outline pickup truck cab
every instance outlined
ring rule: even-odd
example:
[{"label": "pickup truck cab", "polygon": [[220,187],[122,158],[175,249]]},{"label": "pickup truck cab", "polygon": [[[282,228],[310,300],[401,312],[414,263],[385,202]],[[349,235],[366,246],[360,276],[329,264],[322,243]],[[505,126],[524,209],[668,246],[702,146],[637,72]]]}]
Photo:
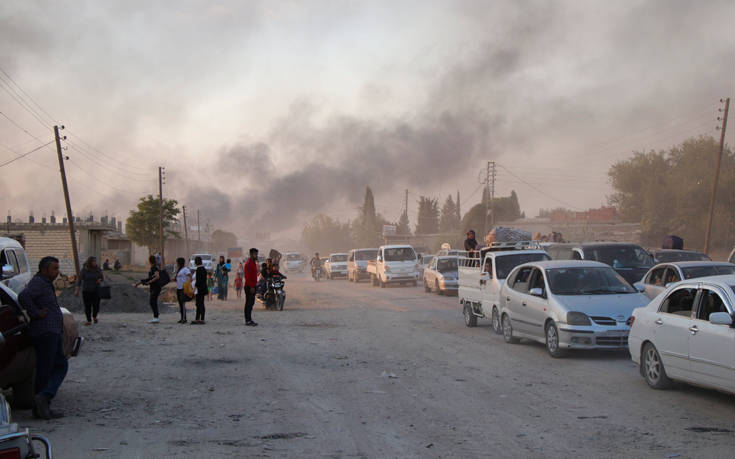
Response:
[{"label": "pickup truck cab", "polygon": [[376,259],[368,261],[367,270],[371,279],[371,284],[383,288],[390,283],[410,283],[415,286],[418,284],[420,267],[416,253],[412,246],[408,245],[386,245],[379,248]]},{"label": "pickup truck cab", "polygon": [[499,334],[503,332],[500,320],[500,290],[510,272],[516,267],[526,263],[550,260],[549,256],[536,242],[530,241],[504,243],[500,241],[480,250],[458,258],[459,288],[458,292],[459,302],[462,307],[466,326],[471,327],[476,326],[478,318],[491,318],[493,330]]},{"label": "pickup truck cab", "polygon": [[326,261],[324,265],[326,273],[327,279],[334,279],[340,277],[347,278],[347,261],[349,254],[347,253],[332,253]]}]

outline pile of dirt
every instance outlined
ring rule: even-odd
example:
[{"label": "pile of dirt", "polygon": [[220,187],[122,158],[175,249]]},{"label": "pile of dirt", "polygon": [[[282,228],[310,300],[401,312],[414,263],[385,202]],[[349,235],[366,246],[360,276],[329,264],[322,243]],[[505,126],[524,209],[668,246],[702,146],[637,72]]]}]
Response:
[{"label": "pile of dirt", "polygon": [[[104,312],[119,313],[150,313],[149,298],[148,288],[136,288],[128,283],[111,283],[111,299],[101,301],[100,310]],[[81,292],[78,298],[74,296],[74,288],[66,288],[58,298],[60,306],[67,308],[70,312],[83,313],[84,309]],[[161,302],[163,298],[159,298],[159,311],[162,313],[173,311],[173,308]]]}]

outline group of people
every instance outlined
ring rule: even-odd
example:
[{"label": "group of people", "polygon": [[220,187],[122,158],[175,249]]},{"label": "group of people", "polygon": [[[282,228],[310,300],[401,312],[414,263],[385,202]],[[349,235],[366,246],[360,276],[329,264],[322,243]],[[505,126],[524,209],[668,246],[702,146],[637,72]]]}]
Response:
[{"label": "group of people", "polygon": [[[113,269],[110,265],[110,263],[109,259],[105,259],[102,269],[106,271],[109,271]],[[122,267],[122,265],[119,259],[116,259],[114,263],[114,270],[119,272]]]}]

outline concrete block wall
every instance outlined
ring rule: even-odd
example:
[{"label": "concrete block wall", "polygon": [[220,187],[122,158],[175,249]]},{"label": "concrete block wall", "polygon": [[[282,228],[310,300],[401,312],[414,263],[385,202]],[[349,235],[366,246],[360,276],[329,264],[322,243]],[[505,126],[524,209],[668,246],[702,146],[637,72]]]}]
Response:
[{"label": "concrete block wall", "polygon": [[[40,259],[46,256],[54,256],[60,260],[60,264],[61,272],[66,275],[72,275],[75,273],[72,248],[69,232],[64,228],[60,229],[55,228],[46,230],[26,230],[23,232],[25,237],[25,250],[31,266],[31,272],[36,273]],[[77,239],[80,233],[77,230]]]}]

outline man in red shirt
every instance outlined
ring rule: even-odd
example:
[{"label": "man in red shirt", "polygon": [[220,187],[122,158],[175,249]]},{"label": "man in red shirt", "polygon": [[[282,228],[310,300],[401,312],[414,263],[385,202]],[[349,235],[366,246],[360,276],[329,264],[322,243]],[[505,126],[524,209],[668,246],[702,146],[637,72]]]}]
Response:
[{"label": "man in red shirt", "polygon": [[258,265],[257,261],[258,255],[258,250],[252,247],[249,251],[249,258],[245,264],[244,269],[245,282],[244,283],[244,290],[246,298],[244,309],[244,311],[246,326],[258,326],[252,319],[252,311],[255,301],[255,295],[257,283],[258,269]]}]

